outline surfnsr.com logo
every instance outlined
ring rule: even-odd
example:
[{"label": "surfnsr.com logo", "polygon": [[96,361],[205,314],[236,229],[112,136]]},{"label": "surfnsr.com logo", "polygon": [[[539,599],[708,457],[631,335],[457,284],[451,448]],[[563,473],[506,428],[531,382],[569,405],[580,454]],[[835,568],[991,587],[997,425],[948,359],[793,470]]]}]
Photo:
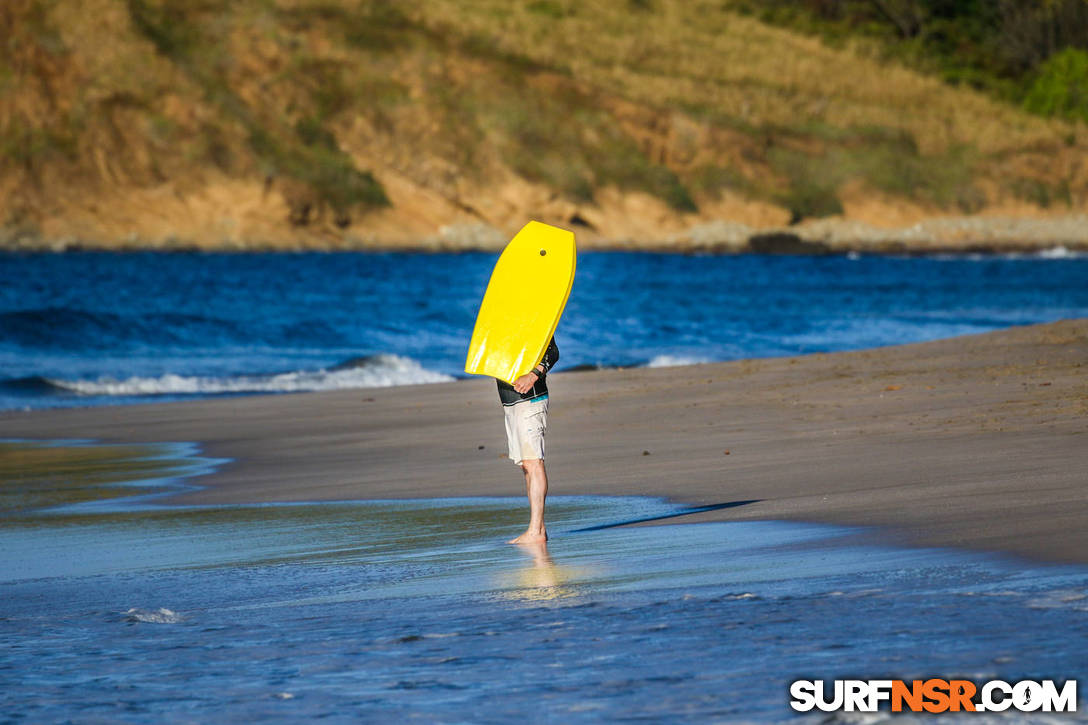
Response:
[{"label": "surfnsr.com logo", "polygon": [[835,680],[826,687],[824,680],[796,680],[790,686],[791,706],[794,711],[809,712],[815,708],[821,711],[876,712],[887,702],[892,712],[999,712],[1011,709],[1022,712],[1077,712],[1077,680],[1071,679],[1058,686],[1054,680],[1024,680],[1013,683],[997,680],[988,681],[979,686],[968,680],[948,680],[931,678],[926,680]]}]

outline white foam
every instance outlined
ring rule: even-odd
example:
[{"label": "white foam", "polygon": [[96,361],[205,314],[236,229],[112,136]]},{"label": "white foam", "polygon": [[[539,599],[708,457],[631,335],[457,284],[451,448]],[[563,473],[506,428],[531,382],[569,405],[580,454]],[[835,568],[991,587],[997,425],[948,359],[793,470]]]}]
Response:
[{"label": "white foam", "polygon": [[1038,595],[1027,602],[1028,607],[1034,609],[1069,609],[1079,611],[1088,611],[1088,595],[1084,592],[1077,590],[1056,590]]},{"label": "white foam", "polygon": [[1066,259],[1084,256],[1083,253],[1079,253],[1071,250],[1064,246],[1058,246],[1041,251],[1036,256],[1043,259]]},{"label": "white foam", "polygon": [[166,608],[161,608],[154,610],[143,610],[135,608],[131,608],[124,613],[127,621],[136,622],[170,624],[181,622],[182,618],[178,613]]},{"label": "white foam", "polygon": [[106,377],[93,381],[48,380],[51,384],[84,395],[111,396],[182,394],[203,394],[265,392],[297,392],[350,389],[444,382],[454,380],[450,376],[425,369],[414,359],[393,355],[378,355],[367,359],[361,366],[342,369],[289,372],[269,375],[245,375],[224,377],[186,376],[168,373],[158,377],[134,377],[118,380]]},{"label": "white foam", "polygon": [[1070,249],[1062,244],[1056,246],[1035,251],[998,252],[990,253],[938,253],[924,256],[929,259],[941,261],[989,261],[994,259],[1015,260],[1033,259],[1054,260],[1082,259],[1088,257],[1088,252],[1082,249]]},{"label": "white foam", "polygon": [[656,356],[646,365],[651,368],[663,367],[686,366],[706,363],[710,360],[699,358],[663,354]]}]

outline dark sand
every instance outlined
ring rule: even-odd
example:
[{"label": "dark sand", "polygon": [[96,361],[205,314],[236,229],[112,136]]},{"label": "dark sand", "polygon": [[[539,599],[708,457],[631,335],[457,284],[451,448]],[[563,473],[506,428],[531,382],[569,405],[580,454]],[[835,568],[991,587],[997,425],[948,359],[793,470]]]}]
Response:
[{"label": "dark sand", "polygon": [[[1075,320],[921,344],[857,352],[670,368],[558,373],[550,377],[552,400],[547,460],[553,494],[657,495],[696,505],[752,500],[756,503],[671,520],[786,519],[884,527],[880,534],[899,542],[1009,552],[1041,560],[1088,563],[1088,320]],[[210,503],[524,494],[520,473],[506,458],[502,418],[493,381],[481,379],[445,384],[323,393],[231,398],[177,403],[0,414],[0,437],[41,439],[82,438],[111,442],[196,441],[209,456],[232,459],[216,473],[198,480],[207,488],[174,499],[186,503]]]}]

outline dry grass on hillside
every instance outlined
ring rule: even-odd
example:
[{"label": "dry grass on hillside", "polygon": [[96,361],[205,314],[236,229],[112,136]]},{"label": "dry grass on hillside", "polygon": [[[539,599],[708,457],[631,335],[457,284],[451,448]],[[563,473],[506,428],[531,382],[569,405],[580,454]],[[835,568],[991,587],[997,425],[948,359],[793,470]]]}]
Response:
[{"label": "dry grass on hillside", "polygon": [[315,233],[333,241],[385,227],[420,234],[455,219],[508,227],[508,221],[553,211],[562,220],[578,218],[601,235],[614,236],[662,223],[689,224],[713,218],[714,210],[758,209],[751,218],[819,217],[864,208],[868,198],[927,212],[973,212],[1011,201],[1037,210],[1082,208],[1088,199],[1088,137],[1083,126],[1048,121],[904,69],[878,62],[859,48],[839,49],[725,10],[721,3],[654,0],[423,1],[335,0],[86,0],[78,4],[37,0],[7,0],[0,9],[0,89],[0,148],[9,162],[0,173],[0,230],[13,234],[127,234],[284,239]]},{"label": "dry grass on hillside", "polygon": [[429,0],[423,6],[428,22],[484,37],[509,52],[523,53],[534,60],[568,69],[576,77],[654,106],[706,113],[709,118],[755,126],[798,127],[817,123],[839,128],[880,127],[909,131],[923,153],[941,153],[951,145],[972,144],[983,154],[1012,151],[1041,144],[1060,144],[1077,130],[1069,123],[1042,119],[969,90],[954,88],[905,68],[879,62],[857,48],[837,49],[826,47],[819,40],[774,27],[722,9],[721,2],[649,2],[650,10],[638,10],[640,3],[599,0],[512,3],[490,0],[465,3],[448,0]]}]

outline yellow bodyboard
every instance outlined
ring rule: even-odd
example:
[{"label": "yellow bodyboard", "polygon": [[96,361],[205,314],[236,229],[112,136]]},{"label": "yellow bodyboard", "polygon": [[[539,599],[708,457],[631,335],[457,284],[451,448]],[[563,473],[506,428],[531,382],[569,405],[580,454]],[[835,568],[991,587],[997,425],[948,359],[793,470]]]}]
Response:
[{"label": "yellow bodyboard", "polygon": [[576,263],[575,239],[572,232],[531,220],[508,244],[495,265],[478,313],[465,364],[466,373],[491,376],[511,383],[537,365],[541,361],[562,314],[572,286]]}]

